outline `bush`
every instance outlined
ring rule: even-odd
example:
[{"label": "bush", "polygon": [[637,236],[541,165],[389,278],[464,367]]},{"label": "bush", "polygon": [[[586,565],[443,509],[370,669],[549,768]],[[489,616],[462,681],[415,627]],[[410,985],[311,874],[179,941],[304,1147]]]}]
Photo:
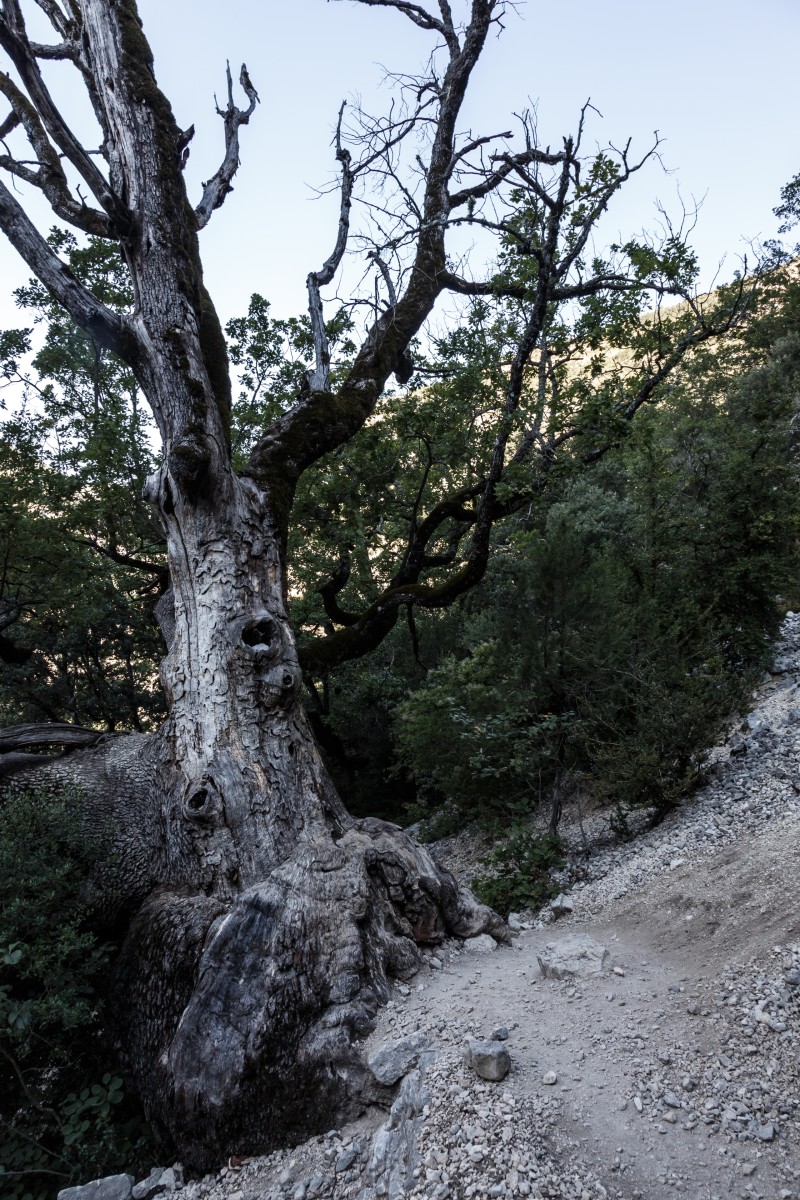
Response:
[{"label": "bush", "polygon": [[0,804],[0,1052],[6,1081],[0,1099],[0,1192],[5,1200],[43,1200],[72,1183],[153,1162],[148,1129],[133,1099],[127,1093],[104,1028],[103,1011],[113,945],[99,940],[88,925],[92,906],[91,867],[105,851],[101,838],[88,837],[81,818],[79,798],[67,790],[56,796],[43,790],[7,796]]},{"label": "bush", "polygon": [[448,650],[396,710],[395,739],[398,756],[419,790],[422,814],[446,804],[469,820],[511,822],[520,805],[530,811],[580,772],[594,801],[619,810],[644,808],[658,820],[697,784],[703,773],[705,756],[732,715],[746,707],[781,621],[776,597],[797,579],[800,521],[796,459],[800,338],[779,340],[764,363],[735,380],[700,363],[660,409],[641,413],[626,440],[587,477],[581,465],[567,466],[525,518],[498,527],[496,553],[482,585],[465,602],[460,644]]},{"label": "bush", "polygon": [[564,866],[562,842],[553,834],[537,836],[528,829],[518,828],[496,846],[486,864],[492,868],[489,874],[474,880],[473,888],[477,897],[505,917],[512,911],[539,907],[559,892],[549,873]]}]

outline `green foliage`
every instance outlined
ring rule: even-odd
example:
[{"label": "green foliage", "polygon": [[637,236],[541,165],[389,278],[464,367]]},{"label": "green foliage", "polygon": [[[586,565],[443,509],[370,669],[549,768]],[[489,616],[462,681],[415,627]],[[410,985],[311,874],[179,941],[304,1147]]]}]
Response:
[{"label": "green foliage", "polygon": [[[0,339],[0,377],[22,401],[0,426],[0,553],[4,566],[0,581],[0,721],[4,724],[46,719],[66,719],[89,725],[141,729],[151,727],[164,711],[156,674],[162,646],[152,619],[152,608],[165,581],[161,536],[140,493],[154,465],[150,421],[145,415],[132,374],[57,308],[38,283],[18,291],[17,298],[45,328],[44,339],[28,371],[22,368],[30,332],[12,330]],[[66,257],[74,273],[113,306],[122,310],[130,305],[125,269],[117,248],[94,240],[81,249],[69,236],[55,233],[50,242]]]},{"label": "green foliage", "polygon": [[800,173],[785,184],[781,190],[781,204],[773,211],[783,222],[778,232],[784,233],[789,232],[800,222]]},{"label": "green foliage", "polygon": [[477,644],[466,659],[450,658],[430,674],[425,684],[398,708],[395,736],[403,759],[418,785],[421,805],[435,806],[443,800],[456,808],[468,820],[504,820],[523,799],[534,805],[553,778],[558,742],[570,720],[569,713],[544,710],[532,688],[523,686],[519,673],[498,642]]},{"label": "green foliage", "polygon": [[559,891],[549,873],[564,866],[562,842],[554,835],[535,836],[526,825],[513,829],[509,836],[500,839],[488,859],[489,873],[474,880],[473,887],[477,897],[505,917],[512,911],[539,907]]},{"label": "green foliage", "polygon": [[[308,316],[281,319],[272,317],[269,302],[257,293],[251,297],[246,316],[229,320],[226,326],[230,361],[237,373],[240,389],[232,411],[234,465],[242,466],[254,442],[275,419],[294,404],[302,393],[305,374],[313,361],[313,339]],[[351,321],[342,309],[326,326],[332,357],[332,381],[336,380],[355,351],[355,345],[350,338]]]},{"label": "green foliage", "polygon": [[533,810],[552,790],[577,779],[601,803],[616,808],[647,807],[657,816],[674,806],[702,775],[705,754],[731,715],[745,706],[781,617],[775,595],[792,590],[798,567],[798,496],[796,472],[796,401],[800,372],[797,338],[782,336],[767,353],[736,344],[721,362],[711,353],[699,357],[659,407],[641,413],[623,444],[588,475],[579,462],[566,465],[528,517],[497,528],[494,561],[483,584],[464,604],[460,635],[398,707],[395,736],[399,757],[418,786],[421,804],[413,812],[433,820],[438,809],[488,824],[514,820],[518,804]]},{"label": "green foliage", "polygon": [[99,941],[89,928],[88,918],[92,903],[91,868],[105,851],[102,840],[88,835],[78,815],[78,797],[66,791],[57,796],[41,791],[7,795],[0,808],[0,1054],[4,1082],[0,1104],[0,1193],[9,1200],[46,1200],[58,1189],[85,1178],[144,1165],[152,1149],[145,1124],[115,1068],[114,1055],[103,1025],[103,1003],[113,946]]}]

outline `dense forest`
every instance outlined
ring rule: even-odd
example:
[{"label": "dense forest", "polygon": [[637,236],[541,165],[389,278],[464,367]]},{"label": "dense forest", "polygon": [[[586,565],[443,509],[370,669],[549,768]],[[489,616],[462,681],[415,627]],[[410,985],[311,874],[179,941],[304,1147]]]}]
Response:
[{"label": "dense forest", "polygon": [[[435,92],[437,125],[409,212],[447,202],[496,236],[496,261],[485,284],[457,277],[421,216],[409,239],[395,210],[387,243],[369,243],[376,298],[365,328],[356,305],[333,306],[323,321],[321,295],[343,255],[354,179],[379,161],[396,173],[394,126],[363,123],[358,168],[336,131],[343,197],[337,255],[310,281],[310,313],[278,319],[262,295],[223,329],[210,316],[192,238],[226,196],[255,91],[242,70],[249,110],[226,109],[227,156],[214,192],[187,208],[166,102],[153,81],[138,79],[123,53],[119,75],[162,122],[136,134],[163,165],[141,206],[157,243],[166,213],[183,213],[181,236],[145,253],[102,177],[73,152],[103,211],[89,218],[66,205],[46,143],[67,140],[42,96],[22,21],[2,26],[34,106],[9,82],[2,94],[48,170],[39,182],[63,223],[37,242],[1,195],[0,222],[35,274],[16,294],[20,327],[0,332],[0,678],[0,775],[9,785],[0,809],[0,1168],[4,1197],[38,1200],[69,1181],[151,1162],[155,1144],[173,1147],[202,1168],[243,1141],[265,1142],[244,1115],[265,1078],[287,1113],[275,1139],[314,1125],[295,1093],[283,1092],[288,1063],[270,1058],[256,1085],[249,1041],[240,1085],[194,1122],[199,1084],[185,1062],[213,1040],[199,1001],[192,1043],[173,1051],[167,1081],[151,1069],[191,998],[205,941],[263,878],[262,914],[302,893],[309,907],[269,926],[269,955],[290,957],[299,926],[314,948],[299,1033],[274,1002],[300,1089],[336,1056],[318,1015],[337,1009],[336,1055],[369,1023],[387,977],[411,970],[414,944],[482,927],[550,896],[562,807],[578,800],[624,838],[633,812],[657,823],[702,780],[708,751],[735,714],[745,712],[786,608],[797,607],[799,493],[797,475],[800,286],[791,252],[776,244],[711,295],[697,295],[697,259],[679,231],[611,246],[603,259],[585,249],[597,221],[636,166],[609,150],[583,155],[580,132],[555,154],[529,145],[493,166],[466,166],[478,142],[453,152],[454,106],[493,19],[487,0],[464,32],[437,21],[452,89]],[[473,824],[493,845],[473,902],[441,875],[422,900],[414,881],[429,861],[393,828],[412,826],[423,842]],[[348,896],[379,898],[365,962],[325,924],[325,911],[349,912],[343,895],[315,882],[324,826],[341,856]],[[170,961],[163,1030],[135,1026],[136,977],[152,978]],[[146,275],[158,255],[197,336],[175,334]],[[790,232],[800,196],[797,179],[786,185],[778,211]],[[79,53],[88,72],[110,51],[97,31]],[[136,154],[111,164],[145,194]],[[447,321],[424,323],[444,289],[454,302]],[[333,1070],[318,1103],[343,1104]],[[60,16],[64,40],[78,45],[80,20]],[[232,796],[247,796],[247,821],[232,817]],[[319,983],[325,970],[348,981],[349,992]],[[232,385],[215,372],[227,360]]]}]

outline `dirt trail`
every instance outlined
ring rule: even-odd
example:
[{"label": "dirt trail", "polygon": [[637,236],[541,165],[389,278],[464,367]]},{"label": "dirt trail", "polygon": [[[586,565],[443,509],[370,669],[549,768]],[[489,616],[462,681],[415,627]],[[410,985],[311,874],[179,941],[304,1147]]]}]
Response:
[{"label": "dirt trail", "polygon": [[[450,1025],[484,1037],[499,1023],[508,1026],[513,1069],[505,1084],[515,1097],[557,1098],[561,1108],[550,1142],[556,1158],[589,1166],[610,1194],[659,1200],[680,1191],[692,1197],[795,1195],[793,1180],[800,1168],[798,1140],[729,1142],[700,1122],[650,1120],[646,1107],[640,1113],[634,1103],[643,1060],[666,1068],[657,1055],[700,1063],[722,1051],[715,1013],[698,1003],[734,959],[743,960],[800,939],[800,870],[786,870],[786,846],[799,844],[800,823],[795,816],[754,839],[735,843],[700,865],[684,865],[594,918],[563,919],[545,929],[523,932],[512,947],[489,954],[462,953],[407,1000],[408,1024],[428,1025],[441,1012]],[[610,966],[625,972],[571,982],[542,979],[536,953],[572,929],[589,933],[611,951]],[[549,1070],[558,1073],[554,1088],[541,1082]]]}]

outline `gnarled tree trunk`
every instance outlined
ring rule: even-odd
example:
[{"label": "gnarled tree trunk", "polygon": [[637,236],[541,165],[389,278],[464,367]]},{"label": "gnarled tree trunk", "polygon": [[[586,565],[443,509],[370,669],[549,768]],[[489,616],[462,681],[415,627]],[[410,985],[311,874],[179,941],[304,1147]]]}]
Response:
[{"label": "gnarled tree trunk", "polygon": [[325,772],[299,697],[301,673],[284,603],[278,542],[270,530],[266,497],[253,482],[227,475],[228,495],[181,501],[165,467],[151,488],[168,533],[175,610],[163,620],[172,640],[162,670],[171,716],[157,735],[128,735],[76,753],[48,771],[72,776],[84,791],[90,822],[112,841],[114,866],[102,883],[110,916],[131,920],[114,978],[112,1010],[123,1054],[156,1129],[194,1167],[211,1168],[227,1154],[260,1152],[341,1120],[384,1094],[365,1069],[353,1042],[367,1034],[393,977],[406,978],[417,969],[420,943],[437,943],[449,932],[465,937],[488,929],[503,937],[502,922],[463,891],[402,831],[381,821],[350,819]]},{"label": "gnarled tree trunk", "polygon": [[[211,1166],[225,1154],[266,1149],[347,1115],[374,1095],[352,1042],[367,1033],[392,976],[406,977],[417,968],[419,942],[439,942],[448,931],[463,936],[501,927],[499,919],[461,892],[402,831],[378,821],[352,821],[326,775],[298,697],[302,675],[284,605],[279,548],[268,521],[266,498],[252,482],[230,476],[226,503],[200,499],[165,512],[174,595],[174,631],[162,675],[171,707],[169,720],[147,746],[148,775],[135,826],[114,839],[124,850],[119,876],[136,884],[129,899],[147,893],[132,922],[116,975],[114,1006],[121,1040],[150,1116],[194,1166]],[[111,771],[117,752],[114,744],[107,752]],[[162,478],[157,495],[170,492]]]}]

